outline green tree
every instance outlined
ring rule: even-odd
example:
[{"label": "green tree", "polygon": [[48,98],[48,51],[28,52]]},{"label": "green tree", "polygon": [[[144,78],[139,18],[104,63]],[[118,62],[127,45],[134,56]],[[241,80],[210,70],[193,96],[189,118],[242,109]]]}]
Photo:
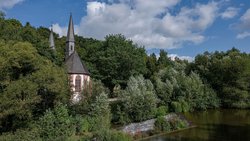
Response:
[{"label": "green tree", "polygon": [[0,17],[0,35],[1,39],[2,39],[6,41],[14,40],[15,41],[21,41],[20,30],[22,29],[22,25],[21,22],[15,19],[1,19]]},{"label": "green tree", "polygon": [[150,78],[153,77],[154,73],[158,72],[157,63],[157,59],[155,54],[154,53],[149,56],[147,56],[147,60],[146,64],[148,71],[147,69],[147,73],[146,76],[145,74],[146,78]]},{"label": "green tree", "polygon": [[167,52],[163,50],[160,50],[159,57],[157,61],[158,66],[158,70],[162,69],[170,65],[171,65],[171,61],[169,57],[167,56]]},{"label": "green tree", "polygon": [[124,109],[123,110],[132,122],[133,121],[141,121],[149,119],[154,117],[157,104],[157,100],[158,101],[155,93],[153,85],[150,80],[145,80],[142,75],[140,75],[136,77],[130,77],[127,88],[125,89],[124,94],[120,97],[122,100]]},{"label": "green tree", "polygon": [[4,19],[5,17],[5,13],[2,11],[0,11],[0,19]]},{"label": "green tree", "polygon": [[195,61],[192,65],[193,70],[200,74],[204,80],[208,82],[217,93],[221,100],[224,107],[228,107],[247,108],[249,107],[249,89],[250,67],[250,59],[249,55],[242,53],[234,48],[226,52],[218,52],[210,53],[206,52],[203,54],[196,57]]},{"label": "green tree", "polygon": [[209,108],[218,107],[219,105],[219,101],[214,91],[205,84],[202,81],[199,76],[195,73],[191,72],[189,75],[185,74],[185,67],[184,67],[180,64],[175,62],[174,68],[166,68],[160,71],[159,72],[156,77],[155,80],[156,93],[160,100],[161,100],[160,104],[163,105],[168,105],[172,107],[172,110],[180,112],[198,109],[205,109]]},{"label": "green tree", "polygon": [[0,43],[0,50],[1,48],[0,57],[0,65],[1,71],[0,76],[0,101],[2,101],[0,104],[0,109],[1,113],[0,116],[1,132],[5,131],[14,130],[20,127],[25,127],[30,120],[40,115],[49,108],[53,108],[56,103],[59,102],[67,103],[69,99],[69,90],[67,82],[67,77],[64,69],[60,68],[53,64],[48,60],[38,54],[36,50],[31,44],[27,43],[8,43],[6,44]]},{"label": "green tree", "polygon": [[40,135],[43,140],[52,141],[59,140],[57,141],[66,140],[75,133],[75,129],[73,122],[73,119],[68,113],[67,107],[66,106],[62,104],[58,104],[53,110],[47,110],[44,115],[39,120],[37,124],[38,124],[38,128],[40,133]]},{"label": "green tree", "polygon": [[133,75],[144,74],[146,73],[146,54],[144,49],[140,48],[136,45],[130,40],[127,40],[124,36],[120,35],[110,35],[106,37],[98,57],[99,57],[96,63],[99,69],[98,70],[101,75],[101,79],[104,84],[111,90],[112,90],[115,85],[119,84],[124,88],[129,77]]}]

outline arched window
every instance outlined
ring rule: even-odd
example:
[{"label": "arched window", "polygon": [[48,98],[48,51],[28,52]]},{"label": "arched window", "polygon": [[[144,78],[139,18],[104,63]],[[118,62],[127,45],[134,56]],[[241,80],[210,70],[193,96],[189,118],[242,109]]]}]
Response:
[{"label": "arched window", "polygon": [[71,44],[70,48],[71,46],[71,52],[73,50],[73,46]]},{"label": "arched window", "polygon": [[77,75],[79,76],[76,76],[75,81],[75,92],[81,92],[81,76]]}]

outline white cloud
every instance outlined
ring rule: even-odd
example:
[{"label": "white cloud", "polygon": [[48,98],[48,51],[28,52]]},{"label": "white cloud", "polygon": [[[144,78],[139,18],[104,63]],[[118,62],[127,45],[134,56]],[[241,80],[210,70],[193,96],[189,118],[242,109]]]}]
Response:
[{"label": "white cloud", "polygon": [[240,19],[241,23],[240,25],[243,29],[244,28],[250,29],[250,9],[248,9],[245,13]]},{"label": "white cloud", "polygon": [[239,33],[236,38],[239,39],[243,39],[250,36],[250,32],[242,32],[244,33]]},{"label": "white cloud", "polygon": [[221,12],[221,17],[224,19],[229,19],[233,18],[238,15],[239,9],[239,8],[232,7],[228,7],[222,14]]},{"label": "white cloud", "polygon": [[[87,15],[82,18],[79,27],[79,35],[82,35],[86,37],[91,37],[99,39],[104,39],[105,36],[109,34],[122,34],[140,45],[144,45],[147,49],[152,48],[163,48],[168,49],[181,47],[185,43],[189,43],[198,44],[203,42],[206,38],[202,33],[212,25],[218,16],[219,3],[215,2],[210,2],[203,4],[198,3],[192,7],[188,7],[182,6],[178,12],[174,13],[170,11],[175,8],[179,4],[181,0],[117,0],[114,3],[112,0],[107,3],[103,1],[102,2],[94,1],[87,3]],[[58,29],[57,33],[65,35],[65,33]]]},{"label": "white cloud", "polygon": [[7,9],[11,8],[15,5],[24,1],[25,0],[0,0],[0,10],[3,9]]},{"label": "white cloud", "polygon": [[62,27],[58,24],[56,23],[57,24],[53,24],[52,27],[53,31],[58,34],[59,34],[60,37],[68,35],[67,34],[67,27]]},{"label": "white cloud", "polygon": [[215,2],[210,2],[206,4],[197,4],[193,8],[187,7],[182,7],[179,12],[174,14],[170,13],[170,9],[175,7],[181,0],[153,0],[120,0],[120,3],[114,3],[108,4],[104,2],[88,2],[87,7],[87,15],[82,18],[79,29],[79,34],[88,37],[93,37],[99,39],[103,39],[106,35],[111,34],[116,34],[120,33],[125,35],[127,38],[131,39],[137,43],[143,45],[147,48],[176,48],[182,46],[182,44],[186,42],[190,42],[196,44],[203,42],[205,38],[202,33],[213,23],[217,16],[218,4]]},{"label": "white cloud", "polygon": [[240,18],[240,20],[238,24],[236,24],[236,28],[239,30],[239,34],[235,37],[238,39],[243,39],[249,36],[250,36],[249,33],[250,35],[250,9],[248,9]]},{"label": "white cloud", "polygon": [[[61,27],[57,22],[56,24],[52,24],[52,28],[55,33],[59,34],[60,37],[65,36],[67,35],[68,27]],[[78,25],[74,25],[74,31],[77,36],[79,33],[79,26]]]},{"label": "white cloud", "polygon": [[190,62],[194,61],[194,57],[188,56],[180,56],[176,54],[170,54],[167,56],[171,58],[171,60],[176,60],[174,59],[178,58],[182,60],[188,60],[186,61]]}]

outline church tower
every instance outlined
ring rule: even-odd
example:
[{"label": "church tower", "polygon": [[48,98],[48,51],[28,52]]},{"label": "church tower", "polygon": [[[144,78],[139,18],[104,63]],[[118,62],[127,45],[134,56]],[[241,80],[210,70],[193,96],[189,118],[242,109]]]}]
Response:
[{"label": "church tower", "polygon": [[68,31],[66,41],[66,58],[67,58],[73,53],[75,49],[75,45],[74,32],[74,27],[73,23],[72,14],[70,14],[70,18],[68,27]]},{"label": "church tower", "polygon": [[65,63],[67,67],[67,71],[69,80],[69,84],[71,89],[72,94],[73,92],[72,98],[72,102],[75,103],[79,102],[82,98],[83,99],[86,93],[86,92],[90,92],[91,86],[90,74],[88,70],[84,64],[81,60],[76,50],[75,49],[74,28],[72,16],[73,15],[70,15],[70,19],[69,23],[67,36],[66,41],[66,42]]},{"label": "church tower", "polygon": [[51,28],[49,40],[49,47],[53,50],[55,50],[55,44],[54,39],[52,26]]}]

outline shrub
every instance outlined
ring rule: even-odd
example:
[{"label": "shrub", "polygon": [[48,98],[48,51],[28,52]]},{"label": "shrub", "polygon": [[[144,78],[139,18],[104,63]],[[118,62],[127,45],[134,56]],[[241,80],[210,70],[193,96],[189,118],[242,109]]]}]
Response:
[{"label": "shrub", "polygon": [[84,132],[88,132],[90,128],[90,125],[87,119],[80,116],[76,116],[75,118],[76,132],[76,133],[81,134]]},{"label": "shrub", "polygon": [[157,105],[158,100],[154,90],[154,87],[151,81],[146,79],[141,75],[135,77],[131,76],[129,80],[127,85],[128,85],[120,99],[122,99],[122,106],[124,107],[124,111],[127,116],[132,121],[138,122],[139,121],[143,121],[149,119],[154,118],[155,114],[155,110]]},{"label": "shrub", "polygon": [[64,140],[73,135],[75,131],[75,127],[74,126],[72,117],[68,114],[68,111],[65,105],[59,104],[59,105],[54,108],[56,109],[46,111],[46,112],[43,117],[42,116],[38,122],[38,126],[40,134],[40,135],[43,139],[44,140],[50,141],[60,140]]},{"label": "shrub", "polygon": [[165,116],[167,114],[168,110],[169,109],[165,106],[161,106],[157,108],[156,111],[156,117],[163,116]]},{"label": "shrub", "polygon": [[166,117],[161,116],[157,118],[154,124],[156,132],[157,131],[170,131],[171,129],[170,123],[164,118]]},{"label": "shrub", "polygon": [[183,101],[181,103],[182,110],[183,112],[187,112],[190,111],[190,107],[187,102]]},{"label": "shrub", "polygon": [[175,130],[185,128],[188,126],[188,123],[185,121],[178,118],[176,119],[174,119],[170,121],[170,125],[172,130]]},{"label": "shrub", "polygon": [[42,141],[42,140],[39,135],[39,133],[37,129],[20,129],[18,130],[14,133],[7,133],[0,136],[0,140],[3,141]]},{"label": "shrub", "polygon": [[174,112],[182,112],[182,107],[181,103],[175,101],[171,103],[171,107]]}]

